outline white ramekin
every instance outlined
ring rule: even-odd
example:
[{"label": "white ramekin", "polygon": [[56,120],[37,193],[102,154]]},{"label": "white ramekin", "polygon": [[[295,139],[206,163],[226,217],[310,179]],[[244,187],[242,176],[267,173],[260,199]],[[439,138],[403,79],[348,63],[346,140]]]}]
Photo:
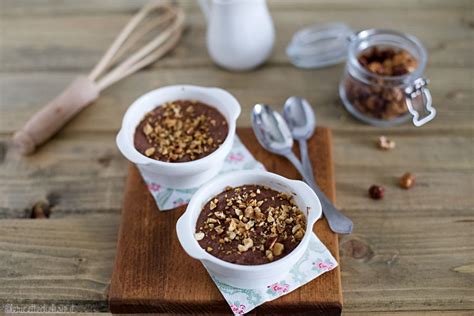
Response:
[{"label": "white ramekin", "polygon": [[[201,261],[206,268],[222,282],[235,287],[253,288],[268,285],[279,280],[278,278],[287,273],[302,256],[307,248],[313,231],[313,225],[321,216],[322,211],[320,201],[312,189],[302,181],[291,180],[269,172],[257,170],[248,170],[229,173],[219,176],[203,186],[194,194],[185,212],[179,219],[176,226],[178,238],[185,251],[192,257]],[[213,256],[200,247],[194,236],[197,219],[204,205],[213,197],[225,190],[226,185],[234,187],[251,184],[267,186],[278,191],[292,194],[297,204],[307,217],[306,233],[298,246],[285,257],[270,263],[259,265],[240,265],[227,262]]]},{"label": "white ramekin", "polygon": [[[177,189],[197,187],[206,182],[217,175],[233,145],[236,127],[236,121],[241,112],[240,103],[228,92],[219,88],[203,87],[188,85],[176,85],[165,87],[148,92],[136,100],[128,109],[123,118],[121,129],[117,134],[116,141],[119,150],[128,160],[132,162],[152,181],[168,187]],[[229,130],[226,138],[216,151],[200,159],[188,162],[174,163],[158,161],[147,157],[134,148],[134,137],[135,129],[147,113],[162,104],[177,100],[196,100],[216,108],[225,118],[228,124]]]}]

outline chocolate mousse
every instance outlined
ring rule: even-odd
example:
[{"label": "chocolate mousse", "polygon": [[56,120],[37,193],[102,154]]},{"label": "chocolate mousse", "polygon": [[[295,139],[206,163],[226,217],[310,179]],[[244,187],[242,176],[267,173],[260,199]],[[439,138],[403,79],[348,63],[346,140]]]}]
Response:
[{"label": "chocolate mousse", "polygon": [[166,103],[147,113],[136,129],[134,137],[134,145],[137,150],[144,155],[150,158],[166,162],[186,162],[202,158],[214,152],[224,141],[228,133],[228,125],[223,115],[216,109],[206,104],[197,101],[187,100],[177,100],[177,101]]},{"label": "chocolate mousse", "polygon": [[258,185],[247,185],[234,188],[228,186],[225,191],[212,198],[203,208],[197,220],[195,237],[201,247],[214,256],[227,262],[244,265],[256,265],[268,263],[283,258],[296,248],[305,234],[306,222],[305,216],[296,204],[292,196],[288,194],[279,192],[267,187]]}]

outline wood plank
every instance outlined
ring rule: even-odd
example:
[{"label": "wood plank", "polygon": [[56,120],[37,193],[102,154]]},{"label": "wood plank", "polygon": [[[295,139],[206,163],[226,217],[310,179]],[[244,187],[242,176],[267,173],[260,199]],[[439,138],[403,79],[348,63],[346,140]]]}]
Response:
[{"label": "wood plank", "polygon": [[[229,307],[200,262],[190,257],[184,252],[179,244],[175,229],[175,223],[184,211],[185,207],[167,212],[160,212],[136,168],[131,165],[126,187],[122,217],[117,248],[117,257],[112,278],[109,295],[110,308],[113,313],[149,312],[154,313],[189,313],[196,312],[223,315],[231,314]],[[315,315],[340,315],[342,306],[342,294],[340,284],[340,271],[339,267],[276,300],[268,302],[256,308],[254,312],[258,315],[272,315],[303,314],[310,312]],[[320,187],[330,199],[335,200],[335,192],[330,130],[326,128],[318,128],[308,144],[310,157],[315,165],[314,174]],[[286,159],[264,151],[258,143],[251,128],[243,128],[236,131],[249,151],[262,162],[268,171],[277,172],[288,178],[295,178],[297,172]],[[331,231],[324,218],[315,224],[314,231],[332,254],[339,260],[338,236]],[[128,259],[134,257],[133,262]]]},{"label": "wood plank", "polygon": [[[474,203],[472,193],[473,185],[472,138],[464,136],[455,137],[435,134],[427,134],[420,138],[415,135],[396,134],[391,136],[397,143],[397,148],[389,152],[379,151],[373,144],[380,132],[376,131],[363,135],[354,135],[343,133],[334,137],[334,157],[337,174],[336,182],[339,193],[338,206],[351,214],[362,210],[375,214],[383,210],[409,216],[416,210],[418,215],[428,215],[435,211],[455,216],[459,211],[466,216]],[[21,218],[29,215],[33,204],[44,199],[49,200],[52,208],[51,217],[55,218],[92,213],[120,213],[126,174],[126,162],[116,148],[114,140],[115,135],[108,133],[89,133],[75,134],[65,133],[54,139],[33,156],[21,157],[7,144],[8,136],[0,137],[0,144],[4,144],[4,156],[0,163],[0,180],[4,185],[0,186],[0,218]],[[381,201],[373,201],[367,198],[367,188],[376,182],[386,187],[386,198]],[[406,171],[414,173],[417,177],[417,183],[412,190],[407,191],[398,187],[398,178]],[[446,199],[445,192],[449,192],[450,198]],[[432,148],[439,149],[432,153]]]},{"label": "wood plank", "polygon": [[[243,108],[238,124],[242,126],[248,126],[251,108],[255,103],[265,102],[281,109],[286,98],[292,95],[301,95],[308,99],[315,109],[319,122],[338,131],[375,131],[379,129],[361,123],[350,116],[340,103],[337,88],[343,67],[328,68],[320,70],[304,71],[289,67],[279,66],[266,68],[251,73],[229,73],[216,68],[170,69],[162,69],[157,73],[150,71],[141,72],[117,84],[103,92],[101,97],[91,106],[79,114],[64,130],[78,132],[117,131],[120,126],[123,114],[128,106],[137,98],[144,93],[162,86],[183,83],[223,87],[236,96]],[[11,133],[22,125],[34,113],[59,93],[77,74],[73,73],[0,73],[0,113],[0,133]],[[403,126],[384,129],[384,131],[411,132],[439,132],[448,133],[459,130],[473,132],[472,115],[474,92],[471,88],[472,73],[462,69],[432,67],[427,75],[432,79],[431,89],[438,115],[434,121],[419,129],[414,128],[410,122]],[[448,71],[450,76],[446,77]]]},{"label": "wood plank", "polygon": [[[91,5],[78,4],[70,7],[56,6],[47,14],[29,15],[23,7],[7,3],[7,12],[14,12],[17,7],[23,14],[7,15],[0,20],[0,28],[3,34],[2,39],[0,71],[61,71],[65,70],[87,72],[95,65],[134,11],[135,3],[120,7],[119,5],[99,6],[94,13]],[[429,55],[429,68],[435,66],[474,67],[471,55],[474,45],[472,41],[472,25],[468,3],[457,2],[458,6],[422,6],[408,10],[403,7],[390,7],[388,2],[380,6],[374,6],[368,3],[356,6],[350,5],[345,7],[341,4],[331,5],[326,4],[312,6],[308,4],[293,6],[284,1],[270,5],[277,33],[277,38],[274,53],[269,63],[289,65],[285,50],[294,32],[310,24],[337,21],[344,21],[355,30],[375,27],[396,29],[410,33],[418,37],[426,45]],[[189,1],[184,3],[189,27],[180,44],[171,55],[154,66],[160,69],[164,67],[200,67],[213,65],[208,56],[205,44],[206,23],[202,14]],[[31,11],[46,12],[48,6],[33,5]],[[390,19],[385,18],[390,9]],[[59,11],[57,15],[51,12]],[[363,13],[364,19],[359,18]],[[72,11],[75,6],[78,10]]]},{"label": "wood plank", "polygon": [[110,280],[112,263],[114,258],[119,215],[110,215],[90,214],[79,218],[69,219],[26,220],[0,220],[0,306],[10,303],[12,308],[19,307],[26,307],[35,304],[39,307],[55,305],[59,312],[61,306],[70,306],[69,311],[106,311],[105,301],[107,288]]}]

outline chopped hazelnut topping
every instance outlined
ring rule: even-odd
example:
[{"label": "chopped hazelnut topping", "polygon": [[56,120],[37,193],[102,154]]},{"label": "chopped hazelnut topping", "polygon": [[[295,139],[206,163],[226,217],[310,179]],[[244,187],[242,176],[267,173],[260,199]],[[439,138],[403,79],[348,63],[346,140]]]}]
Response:
[{"label": "chopped hazelnut topping", "polygon": [[271,250],[266,250],[266,257],[267,257],[269,261],[273,261],[273,254]]},{"label": "chopped hazelnut topping", "polygon": [[153,147],[148,148],[145,152],[145,155],[149,157],[150,156],[154,154],[155,152],[155,148]]},{"label": "chopped hazelnut topping", "polygon": [[[262,264],[282,258],[293,250],[299,243],[305,234],[306,218],[304,214],[298,207],[292,195],[285,193],[280,193],[264,186],[248,185],[226,190],[209,201],[199,218],[196,227],[202,227],[199,231],[205,232],[205,237],[198,242],[203,248],[210,247],[218,250],[211,252],[217,257],[227,261],[239,264]],[[217,205],[219,201],[226,204],[224,209]]]},{"label": "chopped hazelnut topping", "polygon": [[150,124],[147,123],[144,127],[143,130],[144,134],[147,135],[151,134],[153,131],[153,129]]},{"label": "chopped hazelnut topping", "polygon": [[205,235],[203,232],[197,232],[199,233],[195,233],[195,239],[198,241],[203,239]]},{"label": "chopped hazelnut topping", "polygon": [[215,209],[217,205],[216,204],[214,201],[210,201],[210,210],[211,210]]},{"label": "chopped hazelnut topping", "polygon": [[284,247],[284,245],[280,243],[275,243],[273,248],[272,251],[274,256],[279,256],[283,253]]},{"label": "chopped hazelnut topping", "polygon": [[297,223],[294,227],[293,225],[292,232],[294,234],[302,227],[298,224]]},{"label": "chopped hazelnut topping", "polygon": [[[221,139],[227,135],[228,131],[228,127],[218,126],[217,121],[225,121],[225,118],[215,109],[203,103],[194,103],[184,100],[175,101],[163,104],[146,114],[144,118],[137,128],[134,139],[135,147],[142,153],[154,159],[169,162],[181,162],[194,160],[208,155],[216,150],[222,143]],[[155,151],[146,153],[144,152],[150,147],[154,147]],[[146,143],[148,147],[143,148]]]}]

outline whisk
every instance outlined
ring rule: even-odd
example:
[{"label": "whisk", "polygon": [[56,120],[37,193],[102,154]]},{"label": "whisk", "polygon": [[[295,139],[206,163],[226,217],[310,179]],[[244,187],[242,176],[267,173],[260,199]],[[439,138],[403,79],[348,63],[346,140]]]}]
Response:
[{"label": "whisk", "polygon": [[[159,59],[175,47],[181,37],[185,22],[185,16],[182,10],[175,6],[154,1],[145,5],[127,24],[89,75],[77,77],[62,93],[31,117],[25,125],[14,134],[13,143],[16,149],[23,155],[32,154],[38,146],[44,143],[85,107],[90,104],[99,97],[100,92],[111,85]],[[143,46],[139,47],[140,41],[149,40]]]}]

